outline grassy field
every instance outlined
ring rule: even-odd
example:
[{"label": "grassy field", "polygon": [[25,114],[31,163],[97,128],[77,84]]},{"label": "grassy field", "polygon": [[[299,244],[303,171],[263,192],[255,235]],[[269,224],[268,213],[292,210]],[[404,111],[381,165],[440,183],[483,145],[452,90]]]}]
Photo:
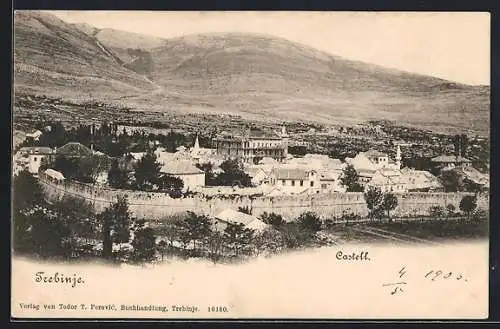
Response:
[{"label": "grassy field", "polygon": [[456,240],[481,239],[489,238],[489,221],[485,220],[448,219],[446,220],[427,220],[383,222],[368,222],[360,224],[351,225],[339,224],[328,229],[328,233],[334,235],[339,242],[384,242],[389,241],[415,243],[429,241],[436,242],[440,242]]}]

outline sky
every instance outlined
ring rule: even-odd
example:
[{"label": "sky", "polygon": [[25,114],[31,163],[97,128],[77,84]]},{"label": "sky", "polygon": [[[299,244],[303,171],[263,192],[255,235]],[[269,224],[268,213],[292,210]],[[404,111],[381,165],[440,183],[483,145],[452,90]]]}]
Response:
[{"label": "sky", "polygon": [[69,23],[83,22],[102,28],[111,28],[165,38],[175,37],[192,34],[214,32],[240,32],[269,34],[311,46],[326,52],[353,60],[358,60],[383,66],[437,77],[467,84],[490,84],[490,18],[489,13],[476,12],[472,13],[389,12],[219,12],[100,11],[50,11]]}]

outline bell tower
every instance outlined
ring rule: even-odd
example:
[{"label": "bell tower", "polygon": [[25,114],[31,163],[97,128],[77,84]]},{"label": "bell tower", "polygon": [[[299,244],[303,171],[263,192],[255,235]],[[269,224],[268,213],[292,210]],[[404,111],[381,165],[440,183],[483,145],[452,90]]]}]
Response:
[{"label": "bell tower", "polygon": [[401,162],[402,158],[400,146],[398,143],[397,147],[396,156],[395,161],[396,159],[396,165],[398,169],[401,169]]}]

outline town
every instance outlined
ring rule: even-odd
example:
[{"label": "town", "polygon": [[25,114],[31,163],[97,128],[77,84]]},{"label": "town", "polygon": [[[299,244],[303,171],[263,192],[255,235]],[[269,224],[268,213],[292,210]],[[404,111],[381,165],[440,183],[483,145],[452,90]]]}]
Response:
[{"label": "town", "polygon": [[[198,129],[189,132],[158,128],[151,130],[144,126],[107,121],[65,126],[61,121],[38,121],[35,128],[16,142],[13,164],[14,184],[14,208],[21,220],[16,232],[19,250],[39,256],[72,258],[95,257],[118,260],[152,261],[165,256],[204,257],[217,261],[310,246],[357,241],[387,240],[392,242],[417,243],[452,237],[465,229],[471,236],[484,234],[488,217],[489,165],[484,159],[484,139],[470,139],[466,134],[432,137],[413,128],[402,128],[387,123],[371,122],[364,126],[332,128],[317,127],[298,132],[295,125],[283,123],[263,130],[254,123],[214,132]],[[389,142],[369,145],[371,133],[384,134]],[[449,226],[444,232],[435,228],[445,218]],[[356,139],[358,147],[337,146]],[[45,218],[45,224],[33,225],[41,218]],[[324,151],[326,145],[338,145]],[[41,243],[37,238],[50,241]]]}]

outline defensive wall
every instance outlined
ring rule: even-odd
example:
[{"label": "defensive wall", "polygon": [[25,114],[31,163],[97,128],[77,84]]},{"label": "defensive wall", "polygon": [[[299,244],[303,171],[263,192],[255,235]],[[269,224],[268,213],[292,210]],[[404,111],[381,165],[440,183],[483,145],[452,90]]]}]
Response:
[{"label": "defensive wall", "polygon": [[[153,220],[158,220],[162,218],[191,211],[212,216],[227,208],[236,210],[240,207],[247,207],[251,210],[253,215],[258,216],[264,212],[273,212],[281,215],[287,220],[292,220],[305,211],[312,211],[324,218],[340,217],[344,212],[352,212],[364,217],[369,213],[362,193],[341,193],[337,192],[306,195],[276,196],[221,196],[209,197],[197,195],[191,197],[173,198],[164,193],[110,189],[106,187],[74,182],[58,182],[40,173],[39,180],[49,202],[60,200],[65,196],[77,197],[83,199],[91,204],[98,213],[117,200],[118,196],[127,196],[130,211],[138,218]],[[454,205],[458,211],[461,199],[466,195],[471,195],[471,193],[430,193],[421,192],[398,195],[398,205],[391,215],[402,217],[427,215],[431,206],[440,206],[445,207],[449,204]],[[478,195],[478,208],[489,210],[489,194],[482,193]]]}]

